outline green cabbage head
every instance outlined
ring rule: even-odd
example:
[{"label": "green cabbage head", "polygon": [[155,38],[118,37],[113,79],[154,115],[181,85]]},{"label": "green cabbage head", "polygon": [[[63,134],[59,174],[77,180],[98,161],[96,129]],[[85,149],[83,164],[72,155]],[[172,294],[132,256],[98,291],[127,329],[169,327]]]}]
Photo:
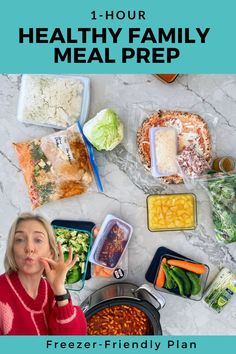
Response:
[{"label": "green cabbage head", "polygon": [[97,150],[106,150],[108,151],[113,149],[122,141],[123,137],[123,124],[120,120],[117,114],[111,109],[108,108],[101,111],[93,118],[86,122],[83,128],[84,135]]}]

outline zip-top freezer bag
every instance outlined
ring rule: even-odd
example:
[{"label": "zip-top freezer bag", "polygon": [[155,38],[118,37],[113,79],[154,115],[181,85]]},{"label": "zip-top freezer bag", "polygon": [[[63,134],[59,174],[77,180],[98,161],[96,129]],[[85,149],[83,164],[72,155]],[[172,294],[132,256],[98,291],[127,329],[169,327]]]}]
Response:
[{"label": "zip-top freezer bag", "polygon": [[92,188],[94,180],[97,182],[98,190],[103,191],[97,167],[93,155],[93,151],[91,146],[84,137],[79,122],[66,130],[57,132],[48,136],[20,143],[14,143],[19,163],[25,179],[31,203],[33,209],[41,206],[49,202],[72,196],[81,194]]},{"label": "zip-top freezer bag", "polygon": [[211,202],[212,210],[212,217],[214,226],[215,236],[216,240],[227,244],[228,243],[236,242],[236,181],[236,177],[235,173],[229,174],[217,173],[219,174],[209,175],[205,179],[200,181],[201,185],[203,186],[208,193]]},{"label": "zip-top freezer bag", "polygon": [[90,95],[90,81],[88,77],[83,77],[75,75],[54,75],[24,74],[22,77],[20,92],[18,104],[17,119],[21,122],[28,124],[32,124],[55,128],[56,129],[65,129],[79,120],[82,126],[87,117],[89,107]]},{"label": "zip-top freezer bag", "polygon": [[[210,113],[205,112],[201,114],[205,120],[204,129],[205,133],[197,139],[195,139],[193,134],[193,140],[190,139],[189,144],[185,146],[182,150],[177,156],[177,162],[180,176],[181,176],[187,189],[193,189],[198,187],[198,182],[203,179],[207,178],[207,174],[211,172],[212,168],[213,157],[215,156],[216,146],[216,130],[218,122],[218,118]],[[203,144],[204,140],[208,141],[210,149],[206,155],[205,151],[205,145]]]}]

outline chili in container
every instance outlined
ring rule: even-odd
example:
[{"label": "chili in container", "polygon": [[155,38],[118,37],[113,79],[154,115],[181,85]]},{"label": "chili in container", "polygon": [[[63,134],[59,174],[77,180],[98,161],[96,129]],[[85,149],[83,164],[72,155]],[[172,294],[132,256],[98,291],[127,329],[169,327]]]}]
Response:
[{"label": "chili in container", "polygon": [[139,287],[130,283],[114,283],[97,290],[93,293],[80,305],[86,317],[88,325],[88,335],[161,335],[162,333],[159,310],[165,305],[165,300],[160,293],[147,284],[144,284]]},{"label": "chili in container", "polygon": [[156,77],[162,81],[166,83],[170,83],[174,82],[178,75],[179,74],[152,74]]}]

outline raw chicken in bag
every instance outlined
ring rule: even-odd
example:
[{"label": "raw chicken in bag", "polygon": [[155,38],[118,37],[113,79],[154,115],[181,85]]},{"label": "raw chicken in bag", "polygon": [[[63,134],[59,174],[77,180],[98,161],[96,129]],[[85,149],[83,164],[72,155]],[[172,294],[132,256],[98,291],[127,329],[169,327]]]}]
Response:
[{"label": "raw chicken in bag", "polygon": [[41,206],[49,202],[68,197],[80,194],[87,191],[92,185],[94,180],[99,181],[100,191],[102,191],[101,183],[97,168],[94,161],[92,149],[85,140],[80,127],[77,123],[66,130],[58,132],[39,139],[14,144],[17,154],[20,166],[24,176],[33,209]]}]

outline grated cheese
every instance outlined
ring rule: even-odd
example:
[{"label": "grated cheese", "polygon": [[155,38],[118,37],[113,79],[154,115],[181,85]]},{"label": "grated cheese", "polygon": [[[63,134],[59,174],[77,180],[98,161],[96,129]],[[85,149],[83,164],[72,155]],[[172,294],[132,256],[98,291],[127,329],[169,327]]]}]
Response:
[{"label": "grated cheese", "polygon": [[82,99],[83,85],[79,79],[70,77],[34,75],[25,75],[24,82],[22,86],[22,96],[19,114],[19,120],[27,123],[31,123],[41,125],[48,125],[63,128],[65,128],[75,123],[79,116],[80,116]]},{"label": "grated cheese", "polygon": [[171,128],[164,128],[156,131],[155,136],[155,150],[156,154],[157,168],[160,174],[172,175],[177,173],[177,165],[176,161],[177,149],[177,143],[176,130]]}]

